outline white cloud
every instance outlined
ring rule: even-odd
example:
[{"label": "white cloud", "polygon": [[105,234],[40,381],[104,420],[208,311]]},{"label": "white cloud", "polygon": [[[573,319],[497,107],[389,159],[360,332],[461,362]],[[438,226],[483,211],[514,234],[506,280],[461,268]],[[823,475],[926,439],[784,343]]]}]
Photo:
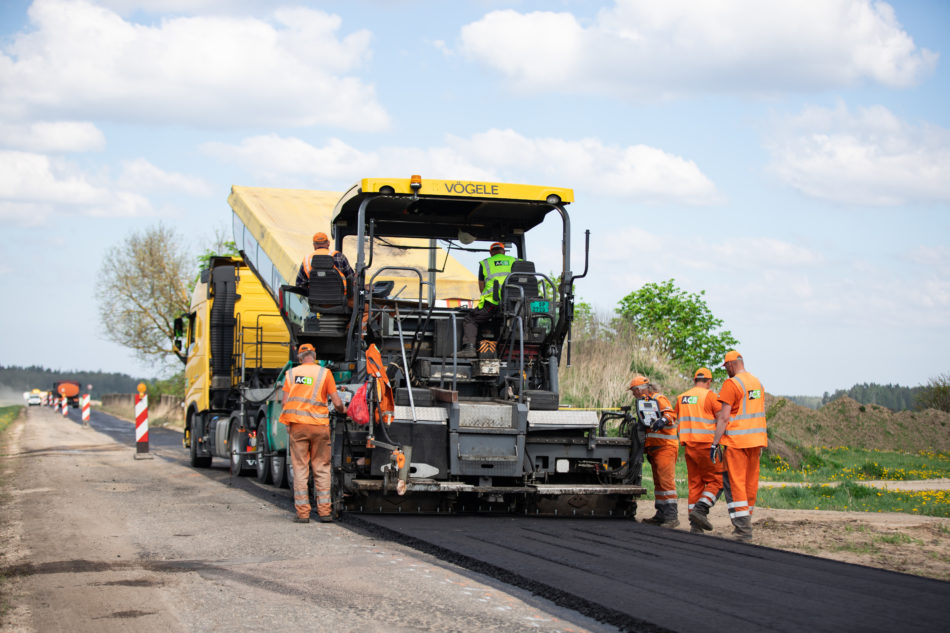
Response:
[{"label": "white cloud", "polygon": [[362,30],[340,37],[340,17],[304,8],[277,9],[267,21],[249,17],[227,16],[179,17],[164,19],[156,27],[129,22],[110,10],[79,0],[36,0],[29,10],[31,28],[18,34],[0,55],[0,115],[19,118],[29,115],[51,118],[105,118],[124,121],[173,122],[221,126],[249,124],[326,125],[358,129],[378,129],[388,125],[387,115],[377,101],[373,87],[348,74],[358,69],[370,55],[370,32]]},{"label": "white cloud", "polygon": [[68,162],[51,158],[42,154],[14,151],[0,151],[0,218],[18,224],[30,226],[41,224],[56,210],[73,210],[90,216],[107,217],[135,216],[151,213],[151,205],[143,196],[133,192],[117,190],[91,182],[90,178]]},{"label": "white cloud", "polygon": [[42,121],[29,124],[0,124],[0,147],[45,153],[85,152],[104,149],[105,144],[105,136],[93,123],[72,121]]},{"label": "white cloud", "polygon": [[621,95],[650,98],[700,92],[773,93],[791,91],[815,91],[869,81],[897,88],[912,85],[935,67],[937,54],[918,47],[902,28],[889,4],[871,0],[717,0],[682,0],[671,2],[648,0],[615,0],[613,7],[602,9],[589,24],[583,24],[571,13],[494,11],[460,29],[460,51],[503,74],[520,89]]},{"label": "white cloud", "polygon": [[97,0],[97,4],[108,8],[122,15],[130,15],[138,11],[153,14],[182,14],[186,15],[213,12],[223,13],[246,12],[261,6],[260,0]]},{"label": "white cloud", "polygon": [[694,162],[658,149],[642,145],[623,146],[606,144],[597,139],[566,140],[555,138],[528,138],[514,131],[493,129],[470,137],[449,136],[442,147],[384,147],[372,152],[362,152],[335,138],[320,148],[299,139],[272,135],[247,138],[238,145],[210,143],[203,146],[203,151],[223,161],[237,163],[257,177],[270,182],[278,182],[290,176],[304,177],[302,185],[339,186],[354,174],[400,174],[419,173],[432,178],[542,182],[589,189],[604,196],[623,196],[638,202],[663,202],[687,204],[711,204],[720,201],[716,188]]},{"label": "white cloud", "polygon": [[163,171],[143,158],[122,162],[122,171],[117,181],[117,185],[123,189],[146,192],[161,191],[177,191],[196,196],[210,196],[214,192],[212,186],[200,178],[177,173]]},{"label": "white cloud", "polygon": [[882,106],[860,108],[852,113],[843,104],[833,109],[814,107],[805,109],[801,114],[779,124],[766,144],[771,154],[770,169],[789,185],[812,197],[859,205],[898,205],[922,202],[950,202],[950,130],[929,124],[913,125],[903,121]]}]

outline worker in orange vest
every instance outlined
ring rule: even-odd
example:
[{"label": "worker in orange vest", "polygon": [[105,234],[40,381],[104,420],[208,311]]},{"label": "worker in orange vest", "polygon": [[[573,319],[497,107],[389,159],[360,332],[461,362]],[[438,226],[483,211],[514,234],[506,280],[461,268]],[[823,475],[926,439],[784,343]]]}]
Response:
[{"label": "worker in orange vest", "polygon": [[330,251],[329,237],[324,232],[318,232],[313,235],[313,252],[306,256],[303,260],[297,274],[296,283],[298,287],[304,288],[308,287],[312,259],[314,255],[332,255],[334,267],[344,280],[344,289],[350,286],[355,276],[355,273],[344,254],[339,251]]},{"label": "worker in orange vest", "polygon": [[679,525],[678,517],[677,494],[675,482],[675,465],[678,454],[677,423],[673,408],[668,399],[657,391],[646,377],[638,374],[631,380],[629,389],[636,399],[652,399],[656,401],[661,420],[652,428],[647,429],[644,447],[653,475],[656,515],[641,522],[671,528]]},{"label": "worker in orange vest", "polygon": [[723,405],[716,415],[716,430],[710,450],[710,459],[716,462],[721,454],[725,466],[724,489],[730,518],[734,526],[734,534],[738,540],[749,541],[752,537],[751,515],[756,501],[759,476],[759,462],[762,449],[767,446],[767,427],[764,400],[764,389],[757,378],[745,370],[743,357],[733,349],[725,354],[724,365],[729,377],[721,387],[718,398]]},{"label": "worker in orange vest", "polygon": [[278,421],[288,425],[289,447],[294,475],[293,494],[296,514],[295,521],[308,524],[311,510],[308,494],[308,482],[312,470],[314,478],[318,517],[321,522],[332,522],[331,489],[331,442],[328,405],[328,399],[338,413],[345,412],[342,400],[336,391],[335,381],[330,370],[317,364],[315,348],[309,344],[303,344],[296,351],[301,364],[288,370],[283,383],[283,408]]},{"label": "worker in orange vest", "polygon": [[694,387],[678,395],[674,407],[679,430],[679,441],[684,444],[688,478],[688,511],[692,534],[714,529],[708,518],[708,513],[723,491],[722,464],[712,462],[709,454],[715,431],[715,415],[722,407],[715,392],[710,390],[712,372],[703,366],[694,373]]}]

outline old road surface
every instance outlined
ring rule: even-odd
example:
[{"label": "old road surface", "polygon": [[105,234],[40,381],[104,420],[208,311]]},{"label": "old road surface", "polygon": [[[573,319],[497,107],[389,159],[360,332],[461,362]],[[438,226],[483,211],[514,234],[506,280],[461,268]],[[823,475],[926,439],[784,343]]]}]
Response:
[{"label": "old road surface", "polygon": [[342,524],[292,524],[289,492],[257,484],[252,478],[230,478],[223,462],[207,472],[190,469],[177,432],[152,430],[153,461],[133,461],[131,425],[94,411],[91,431],[46,409],[34,410],[10,431],[0,472],[12,472],[13,552],[0,559],[0,575],[13,579],[14,622],[24,630],[47,631],[291,631],[613,631],[909,631],[945,631],[950,620],[950,583],[883,571],[623,521],[537,519],[501,517],[348,516]]}]

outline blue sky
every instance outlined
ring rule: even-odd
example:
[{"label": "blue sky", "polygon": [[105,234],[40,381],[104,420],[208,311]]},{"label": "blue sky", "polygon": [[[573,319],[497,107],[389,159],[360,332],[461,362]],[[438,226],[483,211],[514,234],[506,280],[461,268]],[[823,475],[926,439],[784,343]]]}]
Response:
[{"label": "blue sky", "polygon": [[[249,0],[5,0],[0,5],[0,223],[5,247],[0,254],[0,362],[155,374],[101,336],[93,291],[104,249],[160,220],[175,227],[195,251],[228,225],[227,195],[232,184],[342,190],[364,176],[400,176],[505,181],[573,187],[574,244],[592,230],[591,274],[578,287],[581,297],[606,313],[642,283],[672,278],[687,291],[705,290],[708,304],[739,340],[748,366],[773,393],[816,395],[863,381],[916,385],[950,370],[950,78],[947,67],[950,4],[941,0],[878,2],[863,0],[506,1],[434,2],[417,1],[261,2]],[[558,243],[533,244],[531,253],[543,270],[554,270]]]}]

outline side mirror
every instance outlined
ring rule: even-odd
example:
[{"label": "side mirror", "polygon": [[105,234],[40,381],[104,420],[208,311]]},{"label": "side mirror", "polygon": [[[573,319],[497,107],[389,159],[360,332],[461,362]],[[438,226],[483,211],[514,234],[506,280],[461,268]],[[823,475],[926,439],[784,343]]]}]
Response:
[{"label": "side mirror", "polygon": [[184,334],[184,327],[183,318],[179,316],[174,319],[173,325],[174,335],[177,337],[182,337]]}]

